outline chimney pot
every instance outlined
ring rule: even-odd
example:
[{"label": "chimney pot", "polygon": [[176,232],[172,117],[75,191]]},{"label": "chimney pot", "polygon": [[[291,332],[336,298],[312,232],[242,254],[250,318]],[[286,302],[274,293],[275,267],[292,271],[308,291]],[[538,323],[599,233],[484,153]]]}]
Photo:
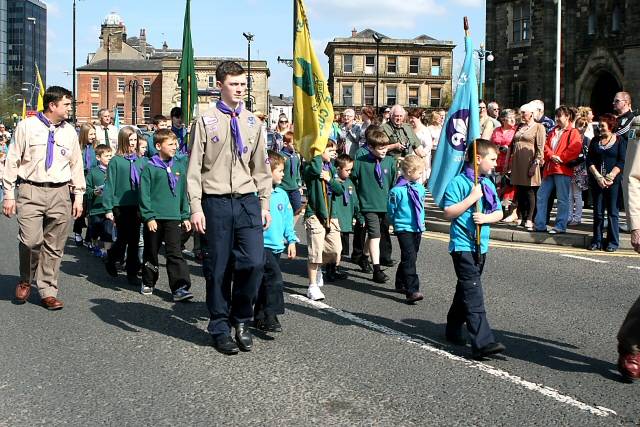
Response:
[{"label": "chimney pot", "polygon": [[352,29],[352,37],[355,37],[357,35],[357,31],[355,27]]}]

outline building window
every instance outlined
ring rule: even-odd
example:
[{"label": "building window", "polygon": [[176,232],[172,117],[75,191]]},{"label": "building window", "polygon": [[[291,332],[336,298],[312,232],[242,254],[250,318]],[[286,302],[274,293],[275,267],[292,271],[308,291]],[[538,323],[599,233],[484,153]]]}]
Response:
[{"label": "building window", "polygon": [[613,9],[612,18],[612,33],[619,33],[621,29],[622,13],[621,8],[619,4],[616,4]]},{"label": "building window", "polygon": [[145,122],[146,122],[150,121],[151,117],[151,109],[150,104],[143,104],[143,115]]},{"label": "building window", "polygon": [[369,55],[365,56],[365,74],[374,74],[375,72],[375,61],[376,57],[372,55]]},{"label": "building window", "polygon": [[143,78],[143,93],[146,94],[150,93],[151,87],[151,79],[149,78]]},{"label": "building window", "polygon": [[396,104],[397,102],[397,87],[395,86],[387,86],[386,91],[387,89],[386,105],[391,106]]},{"label": "building window", "polygon": [[353,71],[353,55],[343,55],[343,72],[348,73],[352,73]]},{"label": "building window", "polygon": [[418,74],[419,72],[419,58],[417,57],[410,57],[409,68],[409,73],[412,74]]},{"label": "building window", "polygon": [[211,89],[216,87],[215,82],[215,76],[213,75],[209,75],[208,78],[208,85],[207,87]]},{"label": "building window", "polygon": [[408,105],[411,107],[415,107],[419,106],[419,88],[417,87],[409,87],[408,90]]},{"label": "building window", "polygon": [[91,82],[91,90],[94,91],[99,91],[100,89],[100,78],[98,77],[92,77]]},{"label": "building window", "polygon": [[119,103],[119,104],[116,105],[116,111],[119,117],[119,121],[123,121],[125,117],[124,104]]},{"label": "building window", "polygon": [[395,74],[397,71],[397,57],[395,56],[389,56],[387,59],[387,73],[391,73]]},{"label": "building window", "polygon": [[588,26],[588,35],[595,35],[597,31],[597,0],[591,0],[589,5]]},{"label": "building window", "polygon": [[513,41],[515,44],[528,43],[531,37],[530,30],[530,2],[529,0],[514,5],[513,14]]},{"label": "building window", "polygon": [[117,80],[117,91],[123,93],[125,92],[125,79],[122,77],[118,77]]},{"label": "building window", "polygon": [[91,117],[94,118],[98,118],[98,113],[100,108],[98,103],[92,103],[91,106]]},{"label": "building window", "polygon": [[430,93],[430,107],[435,108],[440,107],[441,105],[441,93],[442,89],[440,88],[431,88]]},{"label": "building window", "polygon": [[352,106],[353,104],[353,86],[349,85],[351,86],[343,86],[342,89],[342,104],[345,106]]},{"label": "building window", "polygon": [[431,75],[434,76],[440,76],[441,74],[441,58],[432,58],[431,61]]},{"label": "building window", "polygon": [[365,86],[364,89],[364,105],[369,106],[373,106],[375,103],[375,86]]},{"label": "building window", "polygon": [[512,105],[522,105],[528,101],[527,85],[526,82],[512,82],[511,92],[513,97],[513,101]]}]

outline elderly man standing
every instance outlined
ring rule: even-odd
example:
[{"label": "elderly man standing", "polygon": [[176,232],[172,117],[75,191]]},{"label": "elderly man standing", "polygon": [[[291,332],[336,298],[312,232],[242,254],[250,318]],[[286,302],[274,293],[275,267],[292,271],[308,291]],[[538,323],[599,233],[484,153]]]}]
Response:
[{"label": "elderly man standing", "polygon": [[545,128],[547,136],[554,128],[555,124],[554,120],[548,117],[544,114],[545,108],[544,102],[541,100],[534,100],[529,103],[535,107],[534,117],[535,121],[542,124]]},{"label": "elderly man standing", "polygon": [[500,121],[498,119],[500,113],[500,109],[499,105],[496,101],[492,101],[487,104],[487,113],[488,115],[492,120],[494,124],[494,129],[496,129],[502,125]]},{"label": "elderly man standing", "polygon": [[[631,243],[635,251],[640,253],[640,150],[638,146],[640,142],[640,118],[636,118],[629,122],[629,135],[625,160],[625,166],[623,174],[623,187],[626,211],[628,216],[629,226],[631,233]],[[618,349],[619,355],[618,368],[622,375],[628,380],[640,379],[640,298],[638,298],[629,311],[618,333]],[[621,99],[620,94],[616,94],[616,99]]]},{"label": "elderly man standing", "polygon": [[356,154],[360,147],[359,142],[361,138],[361,126],[355,123],[355,111],[349,108],[342,113],[343,123],[340,129],[338,152],[348,154],[355,160]]},{"label": "elderly man standing", "polygon": [[[65,88],[54,86],[47,89],[44,95],[45,111],[21,121],[16,128],[14,143],[10,144],[3,181],[5,195],[3,214],[10,217],[18,211],[20,280],[16,289],[16,301],[23,304],[30,295],[31,283],[35,277],[42,305],[49,310],[63,309],[63,303],[57,299],[59,269],[71,223],[70,212],[75,219],[81,216],[85,183],[81,151],[74,126],[64,121],[69,118],[72,102],[72,93]],[[16,183],[20,184],[16,201],[14,193]],[[75,195],[73,206],[70,197],[70,186]]]},{"label": "elderly man standing", "polygon": [[631,95],[627,92],[617,92],[613,101],[613,108],[618,118],[618,122],[614,132],[617,135],[627,138],[635,115],[632,110]]},{"label": "elderly man standing", "polygon": [[100,122],[97,126],[95,124],[96,132],[97,145],[104,144],[110,145],[114,153],[117,151],[118,137],[118,130],[112,123],[112,116],[109,109],[104,108],[99,110],[98,115]]},{"label": "elderly man standing", "polygon": [[382,130],[388,135],[390,142],[388,149],[387,154],[396,158],[407,155],[410,147],[414,150],[422,150],[420,142],[410,124],[405,122],[407,114],[406,110],[400,105],[394,105],[391,109],[390,116],[390,120],[382,125]]}]

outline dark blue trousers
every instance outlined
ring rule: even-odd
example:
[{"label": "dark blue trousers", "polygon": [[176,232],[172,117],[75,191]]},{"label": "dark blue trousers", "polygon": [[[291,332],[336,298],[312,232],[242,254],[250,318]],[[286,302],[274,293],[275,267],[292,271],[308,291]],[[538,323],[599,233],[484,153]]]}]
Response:
[{"label": "dark blue trousers", "polygon": [[264,274],[262,279],[254,309],[254,317],[256,320],[271,316],[285,313],[284,297],[283,290],[283,280],[279,262],[281,253],[275,253],[270,249],[264,248],[265,259]]},{"label": "dark blue trousers", "polygon": [[472,348],[476,350],[485,346],[495,341],[493,334],[486,316],[483,297],[483,291],[481,283],[481,276],[485,262],[486,254],[479,255],[471,252],[452,252],[451,255],[458,280],[453,301],[447,316],[446,335],[451,338],[461,337],[462,328],[465,323],[472,343]]},{"label": "dark blue trousers", "polygon": [[206,282],[206,302],[210,315],[208,332],[213,335],[229,335],[231,325],[249,322],[253,317],[253,309],[258,289],[262,279],[264,264],[263,236],[261,210],[258,197],[252,194],[238,197],[203,195],[202,205],[206,221],[207,248],[203,262],[203,271]]},{"label": "dark blue trousers", "polygon": [[395,289],[404,291],[407,296],[419,291],[419,278],[416,267],[417,256],[422,238],[422,233],[418,232],[396,232],[396,236],[400,247],[401,259],[396,272],[395,281]]},{"label": "dark blue trousers", "polygon": [[605,208],[608,216],[607,235],[606,242],[608,247],[619,248],[619,218],[618,199],[620,187],[620,178],[616,178],[612,186],[607,189],[603,189],[592,179],[590,179],[590,186],[592,191],[593,205],[593,233],[592,242],[603,246],[604,222]]}]

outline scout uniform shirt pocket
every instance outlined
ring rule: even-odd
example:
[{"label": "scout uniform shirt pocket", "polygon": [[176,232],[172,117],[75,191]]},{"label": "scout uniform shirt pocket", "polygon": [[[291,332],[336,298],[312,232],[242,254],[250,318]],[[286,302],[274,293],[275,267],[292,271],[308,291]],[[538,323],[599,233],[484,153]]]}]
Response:
[{"label": "scout uniform shirt pocket", "polygon": [[[54,151],[54,161],[56,157],[56,156],[60,156],[66,158],[64,159],[69,159],[71,158],[71,154],[72,148],[70,143],[69,142],[65,142],[59,143],[61,142],[56,141]],[[46,148],[45,149],[45,154],[46,152]],[[46,147],[46,143],[45,146]]]},{"label": "scout uniform shirt pocket", "polygon": [[31,162],[29,161],[37,162],[41,160],[44,161],[46,157],[47,144],[48,138],[48,132],[43,129],[42,131],[40,130],[35,131],[32,135],[27,138],[28,146],[24,153],[24,158],[22,159],[26,162]]},{"label": "scout uniform shirt pocket", "polygon": [[[203,116],[202,121],[204,126],[206,138],[206,148],[207,156],[213,160],[214,165],[224,145],[223,141],[227,137],[220,132],[220,125],[218,117],[214,116]],[[226,129],[223,125],[222,129]]]}]

